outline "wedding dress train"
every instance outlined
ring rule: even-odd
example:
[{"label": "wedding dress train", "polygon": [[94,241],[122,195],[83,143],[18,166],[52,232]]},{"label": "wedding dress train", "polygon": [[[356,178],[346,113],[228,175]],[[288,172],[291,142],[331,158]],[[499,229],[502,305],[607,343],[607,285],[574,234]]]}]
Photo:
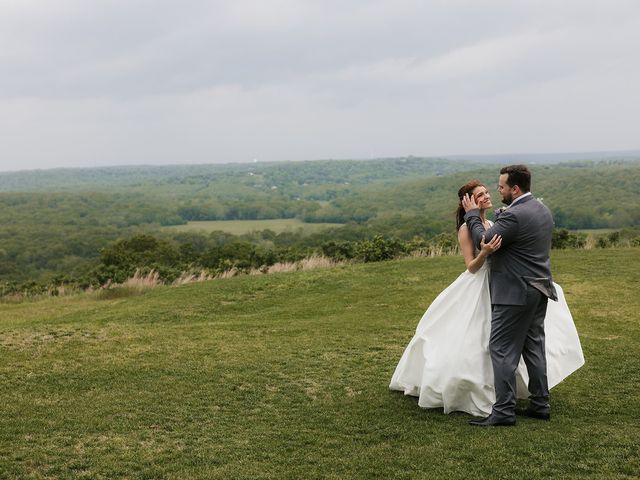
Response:
[{"label": "wedding dress train", "polygon": [[[418,398],[418,405],[425,408],[444,408],[444,412],[461,411],[477,416],[489,415],[495,399],[492,366],[488,348],[490,335],[491,305],[489,290],[489,268],[486,262],[475,274],[465,271],[433,301],[418,324],[415,334],[406,348],[391,379],[390,388]],[[558,302],[549,300],[545,322],[547,373],[549,388],[553,387],[585,363],[578,335],[561,287],[554,283],[558,296]],[[517,398],[527,398],[529,394],[527,390],[528,375],[522,358],[517,370]]]}]

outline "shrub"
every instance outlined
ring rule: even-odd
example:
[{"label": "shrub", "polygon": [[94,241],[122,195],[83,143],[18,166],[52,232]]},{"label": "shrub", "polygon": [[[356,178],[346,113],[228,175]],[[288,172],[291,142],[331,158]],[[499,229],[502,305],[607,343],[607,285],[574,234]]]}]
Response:
[{"label": "shrub", "polygon": [[573,233],[568,230],[563,228],[564,229],[554,229],[552,236],[552,248],[555,249],[578,248],[584,248],[586,241],[586,236],[583,234],[577,234]]},{"label": "shrub", "polygon": [[321,244],[321,250],[323,255],[332,259],[336,261],[340,261],[352,259],[356,256],[355,251],[355,244],[351,242],[340,242],[331,241]]},{"label": "shrub", "polygon": [[381,235],[377,235],[371,240],[366,240],[359,242],[356,246],[356,257],[365,262],[370,262],[387,260],[393,258],[401,253],[404,253],[403,245],[397,240],[386,240]]}]

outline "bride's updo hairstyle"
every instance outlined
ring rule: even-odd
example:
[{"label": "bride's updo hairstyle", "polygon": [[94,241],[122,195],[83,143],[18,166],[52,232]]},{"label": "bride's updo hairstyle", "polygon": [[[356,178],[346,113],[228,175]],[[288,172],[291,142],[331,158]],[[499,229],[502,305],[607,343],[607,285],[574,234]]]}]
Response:
[{"label": "bride's updo hairstyle", "polygon": [[458,192],[459,203],[455,213],[456,219],[456,231],[458,231],[461,226],[464,222],[465,211],[462,205],[462,198],[467,194],[471,195],[474,189],[480,186],[486,186],[481,182],[475,179],[468,182],[459,189]]}]

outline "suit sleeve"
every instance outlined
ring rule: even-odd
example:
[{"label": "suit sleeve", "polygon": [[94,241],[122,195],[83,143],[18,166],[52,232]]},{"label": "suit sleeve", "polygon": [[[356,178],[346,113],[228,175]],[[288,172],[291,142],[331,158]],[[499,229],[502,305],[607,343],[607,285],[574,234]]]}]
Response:
[{"label": "suit sleeve", "polygon": [[479,249],[483,234],[487,242],[495,235],[500,235],[502,238],[502,245],[505,246],[513,242],[516,238],[519,228],[517,219],[515,215],[507,210],[502,213],[491,228],[486,230],[480,219],[480,214],[477,208],[466,213],[465,220],[472,237],[474,246]]}]

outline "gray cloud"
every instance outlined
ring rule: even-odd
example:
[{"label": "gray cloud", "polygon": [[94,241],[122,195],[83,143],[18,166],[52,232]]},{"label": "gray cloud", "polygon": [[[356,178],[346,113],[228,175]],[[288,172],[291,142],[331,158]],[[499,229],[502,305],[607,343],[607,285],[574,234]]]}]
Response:
[{"label": "gray cloud", "polygon": [[631,149],[638,148],[637,113],[640,102],[640,5],[633,1],[427,1],[398,0],[358,1],[246,0],[224,1],[63,1],[9,0],[0,4],[0,132],[3,148],[0,169],[140,163],[185,163],[378,156]]}]

